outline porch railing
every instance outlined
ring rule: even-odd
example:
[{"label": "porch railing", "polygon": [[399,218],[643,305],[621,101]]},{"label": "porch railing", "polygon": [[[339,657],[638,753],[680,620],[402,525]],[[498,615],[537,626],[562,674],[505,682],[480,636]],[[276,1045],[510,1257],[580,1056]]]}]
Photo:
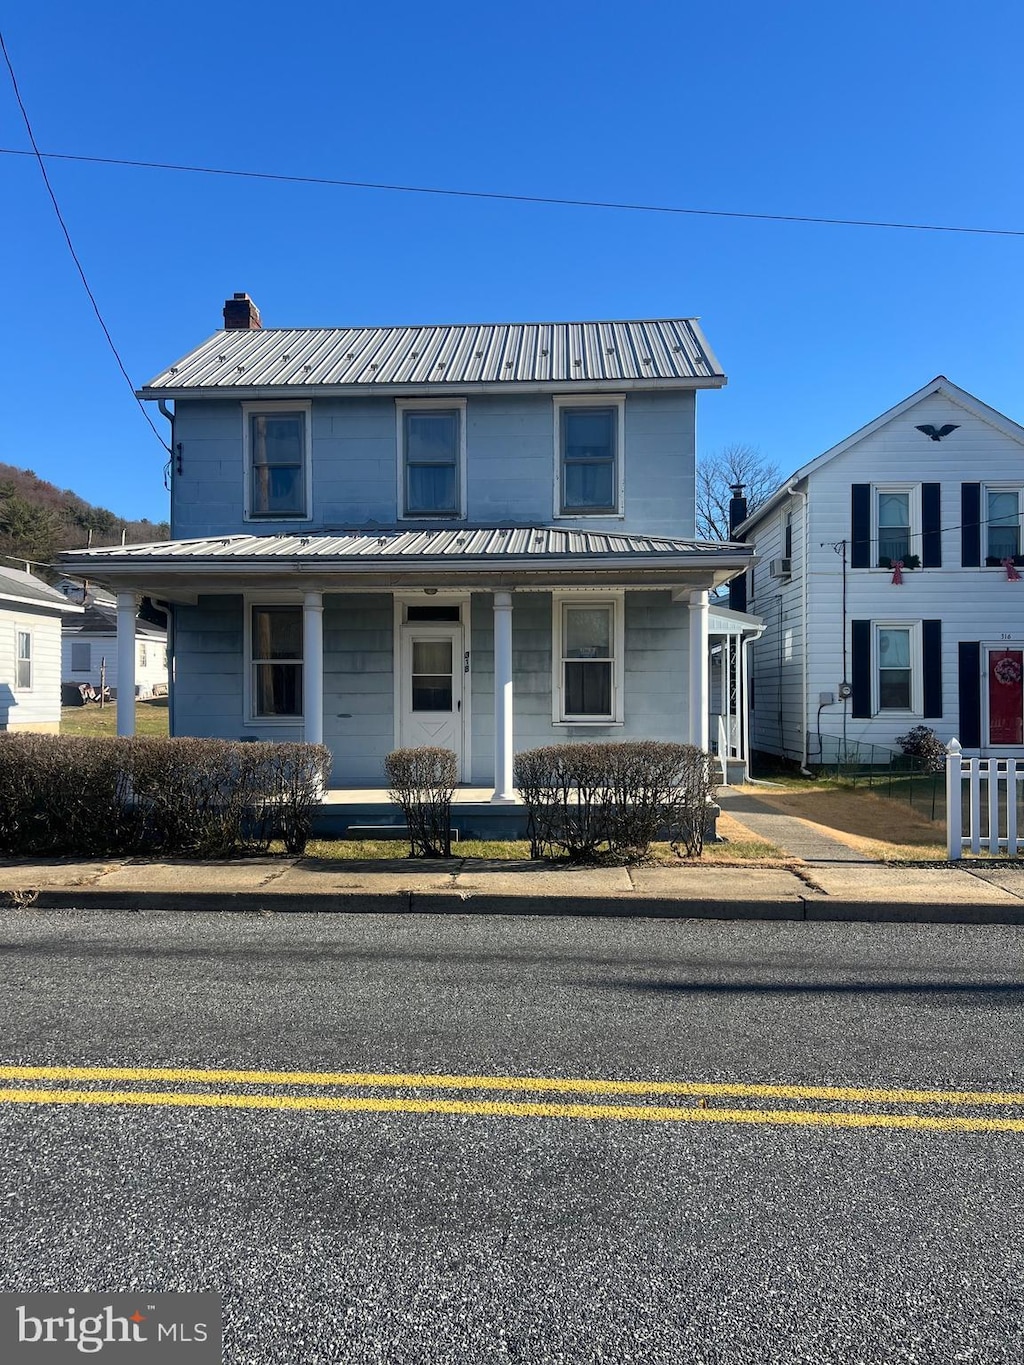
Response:
[{"label": "porch railing", "polygon": [[977,854],[983,850],[996,854],[1016,855],[1024,845],[1024,759],[965,757],[958,741],[954,737],[947,746],[946,771],[947,853],[950,860],[961,859],[966,851]]}]

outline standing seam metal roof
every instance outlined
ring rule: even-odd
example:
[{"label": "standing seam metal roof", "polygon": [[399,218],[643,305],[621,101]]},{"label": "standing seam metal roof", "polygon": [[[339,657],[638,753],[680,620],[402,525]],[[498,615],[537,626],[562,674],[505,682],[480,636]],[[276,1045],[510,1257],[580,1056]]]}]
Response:
[{"label": "standing seam metal roof", "polygon": [[490,528],[417,529],[375,532],[366,530],[262,536],[238,535],[64,552],[67,558],[76,560],[158,560],[279,558],[284,559],[420,559],[427,558],[546,559],[576,556],[622,558],[690,555],[751,554],[750,547],[725,543],[545,528],[512,527]]},{"label": "standing seam metal roof", "polygon": [[722,384],[726,377],[695,319],[330,329],[221,330],[151,380],[139,393],[151,397],[192,389],[295,388],[318,386],[454,385],[509,383],[681,382]]}]

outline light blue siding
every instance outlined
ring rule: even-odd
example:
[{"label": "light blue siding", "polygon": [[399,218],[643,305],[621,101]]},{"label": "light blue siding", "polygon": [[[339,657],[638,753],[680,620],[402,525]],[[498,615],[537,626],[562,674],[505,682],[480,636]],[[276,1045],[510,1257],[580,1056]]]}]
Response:
[{"label": "light blue siding", "polygon": [[[174,474],[172,492],[172,534],[177,538],[245,532],[394,525],[398,519],[397,425],[393,398],[317,399],[312,405],[312,522],[244,521],[243,407],[236,401],[178,401],[173,439],[181,445],[181,473]],[[555,407],[550,394],[469,396],[466,409],[467,461],[467,521],[480,526],[494,523],[551,524],[554,515]],[[693,391],[629,393],[625,405],[625,515],[565,519],[561,525],[656,535],[687,536],[694,532],[694,395]]]},{"label": "light blue siding", "polygon": [[390,594],[338,595],[324,597],[324,740],[333,754],[331,786],[378,786],[384,783],[383,757],[394,748],[393,665],[393,606]]}]

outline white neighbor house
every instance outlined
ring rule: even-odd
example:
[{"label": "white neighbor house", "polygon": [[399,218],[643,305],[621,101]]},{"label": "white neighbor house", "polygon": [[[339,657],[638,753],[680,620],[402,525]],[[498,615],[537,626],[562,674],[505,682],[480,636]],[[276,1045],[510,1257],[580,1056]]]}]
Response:
[{"label": "white neighbor house", "polygon": [[[695,406],[700,391],[723,387],[726,378],[695,319],[453,326],[265,329],[252,299],[240,293],[225,302],[223,327],[139,391],[172,418],[171,540],[158,544],[77,550],[62,555],[67,570],[116,591],[121,676],[132,667],[135,594],[146,594],[170,613],[172,735],[323,741],[333,753],[332,783],[352,789],[383,786],[385,756],[396,747],[433,742],[455,750],[463,783],[490,791],[493,803],[514,803],[512,763],[517,750],[576,740],[637,737],[709,743],[709,593],[748,566],[749,548],[694,539]],[[742,641],[745,622],[723,618],[716,629]],[[130,733],[134,709],[118,701],[119,732]]]},{"label": "white neighbor house", "polygon": [[734,537],[754,547],[758,561],[730,600],[762,617],[765,632],[752,648],[751,748],[787,758],[807,767],[829,752],[829,737],[897,749],[896,738],[919,724],[931,727],[945,743],[955,735],[968,753],[1024,756],[1024,583],[1022,531],[1024,512],[1024,429],[940,376],[926,386],[799,470],[735,530]]},{"label": "white neighbor house", "polygon": [[59,732],[61,718],[60,655],[61,622],[63,615],[82,615],[82,608],[66,601],[60,593],[29,573],[0,565],[0,731]]},{"label": "white neighbor house", "polygon": [[[62,632],[62,680],[66,683],[91,685],[98,690],[103,676],[106,685],[116,697],[118,684],[117,606],[95,602],[87,606],[82,615],[65,623]],[[167,694],[168,682],[167,630],[137,616],[135,626],[135,659],[134,692],[139,700]]]}]

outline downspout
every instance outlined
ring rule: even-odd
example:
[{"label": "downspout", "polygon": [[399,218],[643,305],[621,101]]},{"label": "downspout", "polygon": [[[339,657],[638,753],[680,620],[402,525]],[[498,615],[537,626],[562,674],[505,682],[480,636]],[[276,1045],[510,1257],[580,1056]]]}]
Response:
[{"label": "downspout", "polygon": [[811,776],[808,766],[808,697],[807,693],[809,670],[809,633],[807,627],[807,608],[809,565],[809,529],[808,500],[806,492],[797,490],[794,482],[787,490],[789,494],[802,500],[803,546],[803,558],[801,578],[802,687],[801,692],[802,699],[803,739],[801,767],[801,775]]}]

